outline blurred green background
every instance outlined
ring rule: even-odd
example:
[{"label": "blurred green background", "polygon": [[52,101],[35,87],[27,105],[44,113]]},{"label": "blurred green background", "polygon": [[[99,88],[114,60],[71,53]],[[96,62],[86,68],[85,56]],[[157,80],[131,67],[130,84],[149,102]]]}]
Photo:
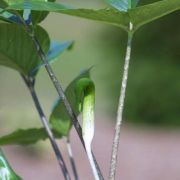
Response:
[{"label": "blurred green background", "polygon": [[[126,100],[124,117],[127,121],[140,124],[164,126],[171,126],[175,127],[180,125],[180,82],[179,78],[180,74],[180,25],[179,21],[180,17],[180,12],[176,12],[153,22],[140,29],[135,35],[133,42],[133,46]],[[53,64],[53,68],[58,78],[62,83],[64,88],[82,70],[94,65],[92,72],[92,77],[95,82],[96,88],[96,109],[98,114],[103,114],[113,119],[115,119],[117,105],[122,73],[127,37],[126,33],[116,27],[84,19],[51,13],[42,25],[49,33],[52,40],[60,41],[71,40],[75,40],[75,45],[72,51],[66,51],[60,58],[60,60]],[[21,127],[40,126],[37,114],[30,96],[18,73],[5,67],[0,67],[0,120],[3,135],[7,131],[16,129],[21,123]],[[45,71],[42,69],[38,76],[36,87],[42,103],[48,116],[51,110],[51,107],[57,95]],[[74,5],[78,7],[98,8],[108,6],[101,0],[66,0],[65,3]],[[155,1],[149,0],[142,0],[141,5]]]}]

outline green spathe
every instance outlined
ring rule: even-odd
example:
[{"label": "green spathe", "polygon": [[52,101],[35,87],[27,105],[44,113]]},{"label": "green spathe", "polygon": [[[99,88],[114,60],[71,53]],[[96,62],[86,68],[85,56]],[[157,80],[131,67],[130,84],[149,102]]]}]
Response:
[{"label": "green spathe", "polygon": [[[90,77],[89,73],[90,69],[83,72],[72,81],[67,88],[66,87],[65,93],[74,111],[77,116],[83,111],[87,109],[89,107],[87,107],[83,109],[83,104],[84,96],[88,96],[88,94],[87,87],[88,89],[92,87],[94,90],[94,84]],[[37,141],[44,140],[48,138],[47,134],[44,129],[45,128],[32,128],[30,129],[22,129],[16,130],[16,131],[2,137],[0,137],[0,145],[16,144],[23,145],[27,145],[36,143]],[[49,122],[55,137],[58,138],[69,135],[72,125],[72,123],[63,104],[63,102],[58,98],[53,107],[52,112],[50,116],[50,122]],[[93,101],[94,103],[94,99],[92,99]]]}]

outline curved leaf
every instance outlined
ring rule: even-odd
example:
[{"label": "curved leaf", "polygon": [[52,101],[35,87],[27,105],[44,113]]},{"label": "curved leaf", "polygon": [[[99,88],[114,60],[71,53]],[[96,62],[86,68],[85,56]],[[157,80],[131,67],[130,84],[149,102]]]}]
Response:
[{"label": "curved leaf", "polygon": [[[49,13],[47,12],[42,12],[32,11],[31,15],[31,19],[34,25],[35,24],[42,22],[45,18],[46,18]],[[7,7],[9,5],[11,5],[15,3],[23,3],[28,0],[4,0],[4,3],[2,0],[2,5],[4,5],[0,7]],[[57,0],[35,0],[43,3],[44,2],[49,2],[47,1],[51,2],[55,2]],[[6,2],[6,5],[5,4]]]},{"label": "curved leaf", "polygon": [[14,2],[10,5],[9,5],[8,9],[12,9],[19,10],[29,9],[37,11],[46,11],[50,12],[54,11],[70,9],[73,9],[73,7],[68,5],[58,3],[48,2],[42,2],[42,0],[38,1],[34,0],[29,0],[25,2],[22,0],[18,0],[22,2]]},{"label": "curved leaf", "polygon": [[135,28],[136,29],[137,29],[143,25],[155,20],[156,19],[160,18],[171,13],[175,11],[180,10],[180,0],[162,0],[164,1],[159,1],[154,3],[142,6],[136,8],[131,10],[129,10],[129,15],[132,22]]},{"label": "curved leaf", "polygon": [[0,179],[3,180],[21,180],[21,178],[17,175],[16,174],[11,167],[7,161],[4,155],[0,149]]},{"label": "curved leaf", "polygon": [[[180,9],[180,1],[178,0],[164,0],[143,6],[128,10],[127,12],[120,12],[119,10],[111,9],[102,9],[98,10],[86,9],[74,9],[70,8],[67,6],[62,6],[61,4],[55,3],[46,2],[44,3],[31,1],[31,7],[29,4],[29,8],[40,11],[45,10],[43,11],[48,11],[66,14],[74,16],[81,17],[89,19],[103,22],[118,26],[127,31],[128,31],[129,24],[130,22],[135,25],[134,26],[134,31],[141,26],[154,20],[173,12]],[[25,4],[22,3],[18,4],[14,4],[11,6],[7,8],[11,9],[16,9],[14,10],[24,9],[24,5]],[[137,1],[133,1],[135,6]]]},{"label": "curved leaf", "polygon": [[[29,75],[32,70],[41,62],[34,47],[34,46],[30,36],[26,33],[22,26],[13,24],[1,23],[0,26],[0,38],[1,36],[0,43],[0,65],[3,65],[14,69],[25,75]],[[50,42],[49,37],[47,33],[44,29],[39,26],[35,27],[35,32],[42,46],[43,50],[47,53],[48,51]]]},{"label": "curved leaf", "polygon": [[[88,9],[75,9],[68,6],[62,5],[62,4],[46,2],[46,3],[35,2],[31,1],[31,5],[29,5],[29,8],[33,10],[42,11],[47,11],[61,13],[85,18],[90,19],[97,21],[101,21],[107,23],[116,25],[126,30],[128,26],[129,21],[129,17],[127,16],[125,12],[119,12],[118,10],[112,9],[102,9],[98,10]],[[13,4],[13,5],[8,7],[9,9],[22,10],[25,8],[24,3],[19,3],[21,4]]]},{"label": "curved leaf", "polygon": [[32,129],[20,129],[7,135],[0,137],[0,145],[14,145],[12,144],[26,145],[33,144],[40,140],[45,140],[47,137],[47,135],[44,129],[45,128],[38,128],[40,129],[36,128],[38,129],[34,128],[30,128]]}]

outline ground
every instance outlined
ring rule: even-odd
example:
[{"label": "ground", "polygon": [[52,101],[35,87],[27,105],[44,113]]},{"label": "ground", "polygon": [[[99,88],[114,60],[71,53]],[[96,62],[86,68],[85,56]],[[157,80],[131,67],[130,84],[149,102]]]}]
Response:
[{"label": "ground", "polygon": [[[119,162],[117,170],[117,180],[123,179],[124,180],[161,180],[159,179],[168,180],[179,180],[180,176],[179,172],[180,166],[180,154],[179,156],[180,148],[180,133],[177,131],[141,128],[126,124],[122,127],[118,160]],[[23,152],[19,147],[11,146],[3,148],[7,156],[13,167],[24,180],[54,180],[63,179],[59,168],[51,150],[47,150],[38,156],[30,153],[30,154]],[[98,120],[96,128],[96,132],[93,144],[93,149],[104,175],[108,180],[108,172],[111,150],[111,146],[113,135],[113,124],[106,120],[102,121]],[[91,170],[87,162],[87,158],[77,137],[75,132],[73,130],[72,136],[74,152],[73,152],[76,157],[76,162],[79,169],[80,179],[87,180],[92,180]],[[66,149],[63,142],[59,143],[65,157],[66,155]],[[68,162],[68,158],[64,159]]]}]

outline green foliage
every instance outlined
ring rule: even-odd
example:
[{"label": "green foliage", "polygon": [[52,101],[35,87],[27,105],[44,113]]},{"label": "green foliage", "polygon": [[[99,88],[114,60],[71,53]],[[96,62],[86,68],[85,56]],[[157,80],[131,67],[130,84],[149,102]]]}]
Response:
[{"label": "green foliage", "polygon": [[22,129],[20,129],[16,131],[11,133],[11,134],[3,136],[0,139],[0,145],[11,145],[15,144],[24,145],[34,144],[35,143],[39,140],[45,140],[47,137],[47,135],[44,129],[44,128],[33,128],[29,129],[26,129],[28,130]]},{"label": "green foliage", "polygon": [[[66,110],[62,101],[58,98],[53,108],[52,113],[50,117],[50,123],[52,126],[54,131],[61,134],[66,135],[64,136],[68,135],[71,128],[72,124],[71,120],[70,120]],[[82,102],[81,101],[83,98],[83,96],[81,96],[82,99],[79,98],[79,93],[84,91],[83,90],[81,87],[78,87],[79,92],[78,90],[77,92],[77,83],[83,78],[88,78],[89,80],[89,70],[87,70],[82,73],[69,84],[65,91],[65,94],[69,101],[77,117],[80,114],[81,110],[79,107]]]},{"label": "green foliage", "polygon": [[129,15],[131,20],[132,18],[132,22],[135,28],[136,29],[137,29],[143,25],[144,25],[159,18],[169,14],[175,11],[180,10],[180,1],[178,0],[162,0],[164,1],[160,1],[150,4],[139,7],[136,8],[129,11]]},{"label": "green foliage", "polygon": [[[35,49],[32,41],[30,36],[26,33],[24,28],[21,26],[13,24],[1,23],[0,26],[0,35],[1,39],[0,44],[0,65],[3,65],[16,70],[25,75],[29,75],[34,68],[38,65],[40,64],[40,60]],[[47,53],[49,48],[50,42],[49,37],[47,33],[44,29],[39,26],[38,25],[35,29],[35,34],[37,35],[40,42],[45,53],[46,52]]]},{"label": "green foliage", "polygon": [[12,169],[6,159],[4,155],[0,149],[0,179],[3,180],[21,180],[21,178],[17,175],[16,174]]},{"label": "green foliage", "polygon": [[[66,87],[65,93],[68,99],[71,104],[74,111],[77,116],[82,112],[82,105],[84,96],[84,92],[88,86],[94,86],[93,82],[92,81],[89,77],[89,73],[90,69],[83,72],[71,82],[67,88]],[[21,129],[9,134],[4,136],[0,138],[0,145],[15,144],[26,145],[33,144],[40,140],[44,140],[47,139],[47,135],[44,129],[45,128],[33,128],[31,129]],[[53,131],[56,138],[61,138],[62,136],[66,136],[68,135],[72,125],[72,123],[68,115],[63,103],[60,99],[58,99],[55,104],[52,111],[49,121],[50,121],[50,125]],[[85,84],[80,83],[78,82],[82,81],[86,80]]]},{"label": "green foliage", "polygon": [[[49,13],[49,12],[44,11],[46,12],[44,12],[40,11],[42,12],[32,11],[31,14],[31,19],[33,24],[37,24],[41,22],[46,18]],[[27,0],[24,1],[24,0],[1,0],[0,3],[0,7],[6,7],[10,5],[13,5],[15,3],[23,3]],[[38,1],[41,2],[47,2],[47,1],[51,2],[55,2],[57,0],[36,0],[38,3]]]},{"label": "green foliage", "polygon": [[73,8],[71,7],[70,6],[58,3],[49,2],[45,2],[33,0],[28,2],[27,1],[24,5],[24,2],[14,3],[14,2],[6,8],[9,9],[20,10],[29,9],[37,11],[46,11],[50,12],[69,9]]},{"label": "green foliage", "polygon": [[[49,12],[44,11],[46,12],[42,12],[32,11],[31,15],[32,13],[32,22],[33,24],[37,24],[41,22],[48,16]],[[50,2],[54,2],[57,0],[48,0]],[[41,1],[47,2],[47,0],[40,0]]]},{"label": "green foliage", "polygon": [[[76,9],[68,8],[68,6],[64,6],[60,4],[56,3],[46,2],[39,2],[31,1],[29,6],[32,10],[43,11],[47,11],[61,13],[67,14],[71,15],[85,18],[104,22],[121,27],[122,28],[127,31],[129,31],[129,23],[131,22],[134,26],[134,31],[138,29],[141,26],[166,15],[180,9],[180,1],[178,0],[164,0],[157,2],[143,6],[128,10],[127,12],[122,12],[117,10],[111,9],[92,10],[90,9]],[[14,4],[11,6],[9,6],[9,9],[22,10],[24,9],[24,4],[22,3],[17,3],[19,4]]]}]

